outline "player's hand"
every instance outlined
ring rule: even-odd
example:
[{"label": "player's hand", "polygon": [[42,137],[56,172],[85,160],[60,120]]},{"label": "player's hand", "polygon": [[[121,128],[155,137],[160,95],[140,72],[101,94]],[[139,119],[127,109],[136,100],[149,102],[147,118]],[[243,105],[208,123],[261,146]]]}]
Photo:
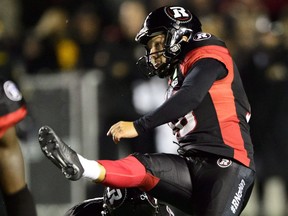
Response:
[{"label": "player's hand", "polygon": [[129,122],[121,121],[117,123],[111,126],[111,127],[107,133],[107,136],[112,136],[113,141],[117,144],[121,139],[122,138],[133,138],[138,136],[138,134],[134,126],[133,122]]}]

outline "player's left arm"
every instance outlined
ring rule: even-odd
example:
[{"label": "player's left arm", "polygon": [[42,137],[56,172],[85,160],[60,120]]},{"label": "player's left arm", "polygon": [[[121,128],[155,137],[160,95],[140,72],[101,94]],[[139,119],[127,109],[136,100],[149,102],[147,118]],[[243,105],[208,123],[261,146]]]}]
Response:
[{"label": "player's left arm", "polygon": [[227,75],[227,70],[223,63],[215,59],[210,58],[206,58],[197,61],[194,65],[189,71],[181,87],[177,93],[172,96],[167,100],[159,107],[154,111],[142,117],[134,122],[134,125],[138,134],[141,134],[148,130],[164,124],[175,120],[185,115],[192,110],[196,108],[201,102],[215,81],[221,79]]},{"label": "player's left arm", "polygon": [[196,108],[201,102],[215,81],[221,77],[225,76],[228,73],[225,67],[222,63],[215,59],[208,58],[206,59],[202,59],[196,62],[187,75],[180,90],[165,102],[153,112],[149,113],[137,120],[133,122],[121,121],[111,126],[111,127],[107,133],[107,136],[112,136],[114,142],[117,143],[123,138],[134,138],[148,130],[169,122],[179,118],[185,115],[190,111]]}]

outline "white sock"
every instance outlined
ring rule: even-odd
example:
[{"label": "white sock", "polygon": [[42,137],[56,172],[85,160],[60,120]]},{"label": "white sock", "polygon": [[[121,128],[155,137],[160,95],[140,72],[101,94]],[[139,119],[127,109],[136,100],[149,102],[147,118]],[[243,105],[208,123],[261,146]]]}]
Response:
[{"label": "white sock", "polygon": [[80,162],[81,164],[84,169],[83,177],[93,180],[93,181],[98,179],[100,174],[100,168],[98,162],[94,160],[89,160],[78,154],[77,153]]}]

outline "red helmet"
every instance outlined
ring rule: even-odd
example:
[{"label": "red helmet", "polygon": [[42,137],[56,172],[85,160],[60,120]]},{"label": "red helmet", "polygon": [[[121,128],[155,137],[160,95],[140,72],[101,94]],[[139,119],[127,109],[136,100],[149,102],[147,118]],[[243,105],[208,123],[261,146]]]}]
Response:
[{"label": "red helmet", "polygon": [[[143,25],[141,29],[136,36],[135,40],[145,46],[147,50],[147,55],[143,56],[138,60],[137,65],[140,66],[140,70],[143,70],[142,65],[148,70],[146,73],[149,77],[157,75],[161,78],[165,77],[171,74],[171,70],[177,61],[177,57],[181,52],[181,46],[183,46],[183,42],[182,40],[183,36],[187,36],[189,39],[195,35],[198,32],[202,31],[200,22],[198,18],[188,10],[182,7],[178,6],[166,6],[157,9],[149,14],[146,18]],[[153,37],[160,34],[166,34],[166,39],[163,52],[165,57],[167,58],[167,62],[160,67],[156,69],[154,68],[149,59],[149,50],[147,46],[148,41]]]}]

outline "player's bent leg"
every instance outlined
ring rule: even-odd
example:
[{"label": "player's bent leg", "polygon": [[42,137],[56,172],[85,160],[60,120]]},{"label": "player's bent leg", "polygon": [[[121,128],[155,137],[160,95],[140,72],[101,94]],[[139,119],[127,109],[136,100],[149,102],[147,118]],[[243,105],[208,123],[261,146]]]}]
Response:
[{"label": "player's bent leg", "polygon": [[101,160],[97,161],[93,160],[88,160],[75,152],[72,148],[65,144],[51,128],[47,126],[42,126],[39,131],[39,141],[42,151],[48,159],[52,161],[62,172],[67,179],[76,181],[82,177],[86,177],[96,182],[101,182],[107,186],[116,187],[146,187],[147,190],[153,187],[157,183],[158,179],[146,172],[145,168],[134,156],[129,156],[120,160],[113,161],[109,160]]},{"label": "player's bent leg", "polygon": [[[98,172],[100,176],[93,179],[107,186],[119,188],[122,187],[138,187],[145,191],[158,191],[154,188],[160,188],[162,198],[159,194],[155,194],[155,197],[165,201],[169,197],[168,201],[173,205],[181,207],[189,202],[187,198],[191,197],[191,180],[188,167],[185,159],[177,155],[159,154],[134,154],[122,159],[113,161],[109,160],[102,160],[94,161],[97,165],[89,163],[92,162],[84,158],[78,154],[60,139],[50,127],[44,126],[39,131],[39,142],[42,150],[46,157],[50,160],[62,171],[66,178],[73,180],[77,180],[84,176],[88,169],[92,169],[92,172]],[[150,160],[141,160],[144,158],[153,158]],[[163,188],[157,186],[162,184]]]},{"label": "player's bent leg", "polygon": [[119,188],[124,188],[136,187],[140,188],[145,191],[149,190],[155,186],[159,182],[159,178],[156,177],[147,172],[145,166],[136,158],[132,154],[126,157],[119,160],[111,161],[113,160],[97,160],[105,168],[106,172],[105,178],[102,183],[110,187]]},{"label": "player's bent leg", "polygon": [[106,169],[95,160],[89,160],[76,153],[72,148],[62,141],[59,137],[49,126],[44,126],[39,129],[39,135],[38,140],[43,153],[47,158],[55,164],[57,168],[59,168],[67,179],[75,181],[83,177],[90,179],[96,182],[101,182],[105,177]]},{"label": "player's bent leg", "polygon": [[134,154],[122,159],[114,161],[108,160],[98,160],[98,162],[104,166],[106,170],[106,177],[102,183],[108,186],[122,188],[137,187],[148,193],[152,196],[186,212],[187,213],[191,213],[193,209],[191,206],[192,200],[192,186],[190,173],[186,159],[180,156],[171,154],[144,154],[136,153]]},{"label": "player's bent leg", "polygon": [[152,175],[160,179],[158,183],[154,187],[147,191],[150,195],[159,199],[189,214],[193,213],[192,200],[192,193],[193,189],[192,184],[187,158],[182,157],[178,155],[172,154],[160,154],[156,153],[154,154],[136,154],[134,155],[146,168],[148,172]]}]

